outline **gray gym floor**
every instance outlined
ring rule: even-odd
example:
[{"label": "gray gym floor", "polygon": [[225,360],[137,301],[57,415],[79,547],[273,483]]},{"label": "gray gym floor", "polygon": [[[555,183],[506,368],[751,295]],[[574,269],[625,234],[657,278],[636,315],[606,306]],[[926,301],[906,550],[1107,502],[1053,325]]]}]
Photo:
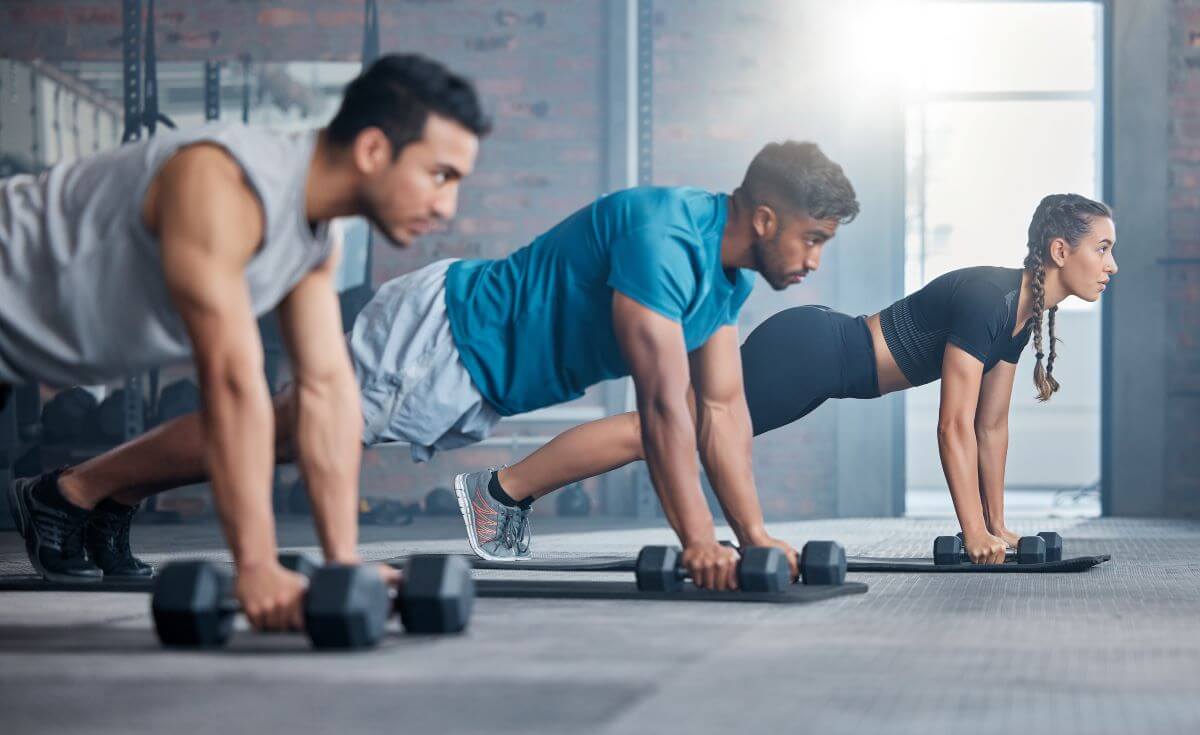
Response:
[{"label": "gray gym floor", "polygon": [[[705,603],[479,600],[468,634],[446,638],[389,637],[380,649],[358,654],[313,654],[301,636],[237,635],[226,651],[185,653],[161,650],[151,628],[144,594],[0,593],[0,701],[8,733],[254,732],[315,733],[733,733],[766,732],[873,733],[1200,733],[1200,522],[1024,518],[1013,524],[1018,532],[1061,531],[1068,555],[1111,553],[1114,560],[1082,574],[850,575],[871,585],[870,593],[799,606]],[[946,520],[819,520],[772,527],[788,539],[835,538],[854,555],[925,555],[933,536],[955,529]],[[669,532],[601,521],[548,519],[535,526],[534,549],[632,553],[643,544],[670,541]],[[456,519],[421,519],[407,528],[364,528],[364,552],[374,559],[420,550],[465,551]],[[214,527],[141,527],[135,529],[135,543],[153,563],[222,548]],[[16,534],[0,532],[0,574],[29,572]],[[305,526],[288,523],[280,532],[284,543],[298,548],[312,542]]]}]

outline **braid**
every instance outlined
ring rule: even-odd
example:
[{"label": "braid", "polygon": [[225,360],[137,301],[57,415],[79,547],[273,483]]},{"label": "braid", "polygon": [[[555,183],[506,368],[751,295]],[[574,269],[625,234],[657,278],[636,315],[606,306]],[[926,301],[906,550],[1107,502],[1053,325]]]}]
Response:
[{"label": "braid", "polygon": [[1038,401],[1047,401],[1061,386],[1052,374],[1056,355],[1055,321],[1057,306],[1048,309],[1049,355],[1047,361],[1043,347],[1043,313],[1047,311],[1045,305],[1046,264],[1049,259],[1048,243],[1060,237],[1074,247],[1089,230],[1095,217],[1112,217],[1111,209],[1107,205],[1076,194],[1056,194],[1042,198],[1029,226],[1028,251],[1024,261],[1024,268],[1031,273],[1030,286],[1033,298],[1032,335],[1036,359],[1033,376]]},{"label": "braid", "polygon": [[1055,318],[1058,307],[1056,306],[1048,310],[1048,325],[1049,353],[1046,365],[1046,382],[1050,389],[1051,393],[1058,392],[1060,385],[1052,375],[1056,356],[1056,343],[1059,341],[1055,335]]},{"label": "braid", "polygon": [[1033,298],[1033,324],[1032,339],[1035,349],[1034,384],[1038,391],[1038,401],[1048,401],[1054,391],[1050,386],[1047,380],[1047,374],[1044,366],[1043,337],[1043,326],[1045,267],[1041,257],[1031,253],[1026,259],[1026,268],[1032,270],[1033,276],[1030,281]]}]

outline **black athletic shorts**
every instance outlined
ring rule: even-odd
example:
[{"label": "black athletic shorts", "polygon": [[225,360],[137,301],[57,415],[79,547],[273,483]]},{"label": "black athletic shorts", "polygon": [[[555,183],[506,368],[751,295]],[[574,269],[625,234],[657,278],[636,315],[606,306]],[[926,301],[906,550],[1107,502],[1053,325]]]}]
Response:
[{"label": "black athletic shorts", "polygon": [[854,317],[816,304],[786,309],[770,317],[751,332],[741,348],[744,387],[755,436],[785,425],[806,415],[830,398],[873,398],[879,396],[873,342],[864,316]]}]

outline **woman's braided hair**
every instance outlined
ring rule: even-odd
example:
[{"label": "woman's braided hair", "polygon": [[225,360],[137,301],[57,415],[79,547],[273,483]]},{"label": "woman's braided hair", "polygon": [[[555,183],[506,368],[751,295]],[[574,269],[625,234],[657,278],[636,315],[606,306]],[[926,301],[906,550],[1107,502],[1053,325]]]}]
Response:
[{"label": "woman's braided hair", "polygon": [[1042,318],[1045,307],[1045,289],[1046,263],[1050,261],[1049,246],[1054,239],[1061,238],[1074,247],[1089,230],[1094,219],[1099,217],[1112,218],[1112,211],[1106,204],[1075,194],[1055,194],[1044,197],[1036,209],[1028,230],[1028,250],[1023,267],[1032,274],[1030,281],[1033,297],[1033,340],[1036,356],[1034,379],[1038,401],[1047,401],[1061,386],[1053,376],[1056,353],[1055,318],[1058,306],[1048,309],[1049,354],[1044,366]]}]

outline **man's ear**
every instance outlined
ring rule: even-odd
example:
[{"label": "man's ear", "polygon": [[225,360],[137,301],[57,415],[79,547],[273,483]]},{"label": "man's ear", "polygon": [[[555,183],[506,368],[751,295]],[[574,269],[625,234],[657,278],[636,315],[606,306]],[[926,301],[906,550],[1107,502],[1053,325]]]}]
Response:
[{"label": "man's ear", "polygon": [[393,160],[391,143],[385,134],[377,127],[371,127],[363,128],[356,136],[352,148],[354,164],[360,173],[367,174],[373,174],[387,167]]},{"label": "man's ear", "polygon": [[779,225],[778,217],[775,211],[772,207],[765,205],[759,205],[755,209],[752,219],[752,226],[758,239],[768,240],[774,237],[778,229]]}]

